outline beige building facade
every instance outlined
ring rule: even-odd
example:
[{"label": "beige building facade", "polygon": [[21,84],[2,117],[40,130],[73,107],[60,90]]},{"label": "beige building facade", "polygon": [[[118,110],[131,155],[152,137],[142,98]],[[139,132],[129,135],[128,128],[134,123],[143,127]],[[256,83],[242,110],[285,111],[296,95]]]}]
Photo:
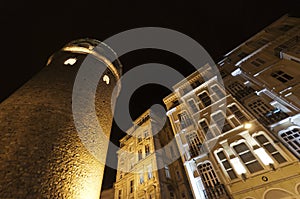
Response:
[{"label": "beige building facade", "polygon": [[299,99],[300,63],[300,19],[284,16],[230,52],[218,63],[219,73],[209,66],[202,67],[184,80],[174,86],[174,92],[164,99],[168,112],[167,112],[181,155],[185,170],[187,174],[194,198],[228,198],[253,199],[300,198],[300,126]]},{"label": "beige building facade", "polygon": [[121,147],[117,153],[118,155],[118,169],[116,179],[114,186],[115,192],[114,199],[167,199],[192,198],[191,192],[189,185],[177,147],[176,143],[171,142],[174,138],[172,130],[168,121],[161,130],[159,130],[161,118],[156,116],[152,111],[148,110],[134,121],[133,126],[127,131],[127,135],[120,140]]}]

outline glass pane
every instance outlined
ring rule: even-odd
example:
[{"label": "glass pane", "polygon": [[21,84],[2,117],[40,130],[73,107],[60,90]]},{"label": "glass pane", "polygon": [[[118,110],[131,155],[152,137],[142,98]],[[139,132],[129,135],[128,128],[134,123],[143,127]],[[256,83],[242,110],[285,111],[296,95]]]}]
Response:
[{"label": "glass pane", "polygon": [[286,160],[279,152],[275,154],[273,154],[273,156],[278,163],[280,164],[286,162]]},{"label": "glass pane", "polygon": [[248,169],[250,172],[251,173],[257,172],[258,171],[263,170],[263,167],[258,163],[260,162],[257,161],[250,163],[246,165]]}]

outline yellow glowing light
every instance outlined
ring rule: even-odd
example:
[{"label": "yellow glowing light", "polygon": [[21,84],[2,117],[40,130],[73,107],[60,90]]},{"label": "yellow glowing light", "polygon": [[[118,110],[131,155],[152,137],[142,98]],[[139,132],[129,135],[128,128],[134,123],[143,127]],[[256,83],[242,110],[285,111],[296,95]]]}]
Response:
[{"label": "yellow glowing light", "polygon": [[263,163],[265,165],[274,164],[274,161],[272,159],[267,153],[264,149],[265,148],[259,148],[255,150],[254,151]]},{"label": "yellow glowing light", "polygon": [[250,129],[252,126],[252,124],[250,123],[245,123],[244,126],[245,129]]},{"label": "yellow glowing light", "polygon": [[71,65],[71,66],[75,64],[77,61],[77,59],[75,58],[71,58],[67,59],[64,63],[64,65]]},{"label": "yellow glowing light", "polygon": [[103,76],[103,81],[107,83],[105,84],[109,84],[110,80],[110,78],[106,75]]}]

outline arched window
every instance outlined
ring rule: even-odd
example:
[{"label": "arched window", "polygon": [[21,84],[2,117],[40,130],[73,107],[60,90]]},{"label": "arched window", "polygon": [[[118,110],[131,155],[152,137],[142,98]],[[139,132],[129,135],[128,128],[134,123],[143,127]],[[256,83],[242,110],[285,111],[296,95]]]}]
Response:
[{"label": "arched window", "polygon": [[199,155],[202,144],[200,141],[200,140],[196,132],[193,132],[188,134],[187,133],[186,138],[189,148],[189,151],[191,158],[195,157]]},{"label": "arched window", "polygon": [[250,173],[254,173],[263,170],[263,168],[256,158],[253,154],[253,153],[250,149],[246,144],[247,143],[242,142],[238,144],[233,146],[233,148],[244,164],[247,168]]},{"label": "arched window", "polygon": [[206,188],[207,187],[213,187],[220,184],[220,183],[211,164],[210,162],[206,162],[199,164],[197,167],[199,172],[201,176],[201,178]]},{"label": "arched window", "polygon": [[270,189],[272,190],[267,190],[264,195],[264,199],[268,199],[283,198],[295,198],[292,196],[294,195],[285,190],[281,189]]}]

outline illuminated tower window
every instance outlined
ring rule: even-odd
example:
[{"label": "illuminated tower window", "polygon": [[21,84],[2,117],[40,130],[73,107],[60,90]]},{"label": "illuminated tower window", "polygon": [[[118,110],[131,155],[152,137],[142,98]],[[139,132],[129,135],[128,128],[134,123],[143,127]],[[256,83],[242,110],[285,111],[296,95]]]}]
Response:
[{"label": "illuminated tower window", "polygon": [[255,136],[255,138],[262,147],[276,160],[276,162],[280,164],[285,162],[287,161],[275,148],[272,144],[265,136],[261,134],[262,135]]},{"label": "illuminated tower window", "polygon": [[241,143],[232,147],[234,148],[234,149],[238,155],[249,171],[250,173],[254,173],[263,170],[263,168],[256,158],[255,157],[252,152],[245,143]]}]

